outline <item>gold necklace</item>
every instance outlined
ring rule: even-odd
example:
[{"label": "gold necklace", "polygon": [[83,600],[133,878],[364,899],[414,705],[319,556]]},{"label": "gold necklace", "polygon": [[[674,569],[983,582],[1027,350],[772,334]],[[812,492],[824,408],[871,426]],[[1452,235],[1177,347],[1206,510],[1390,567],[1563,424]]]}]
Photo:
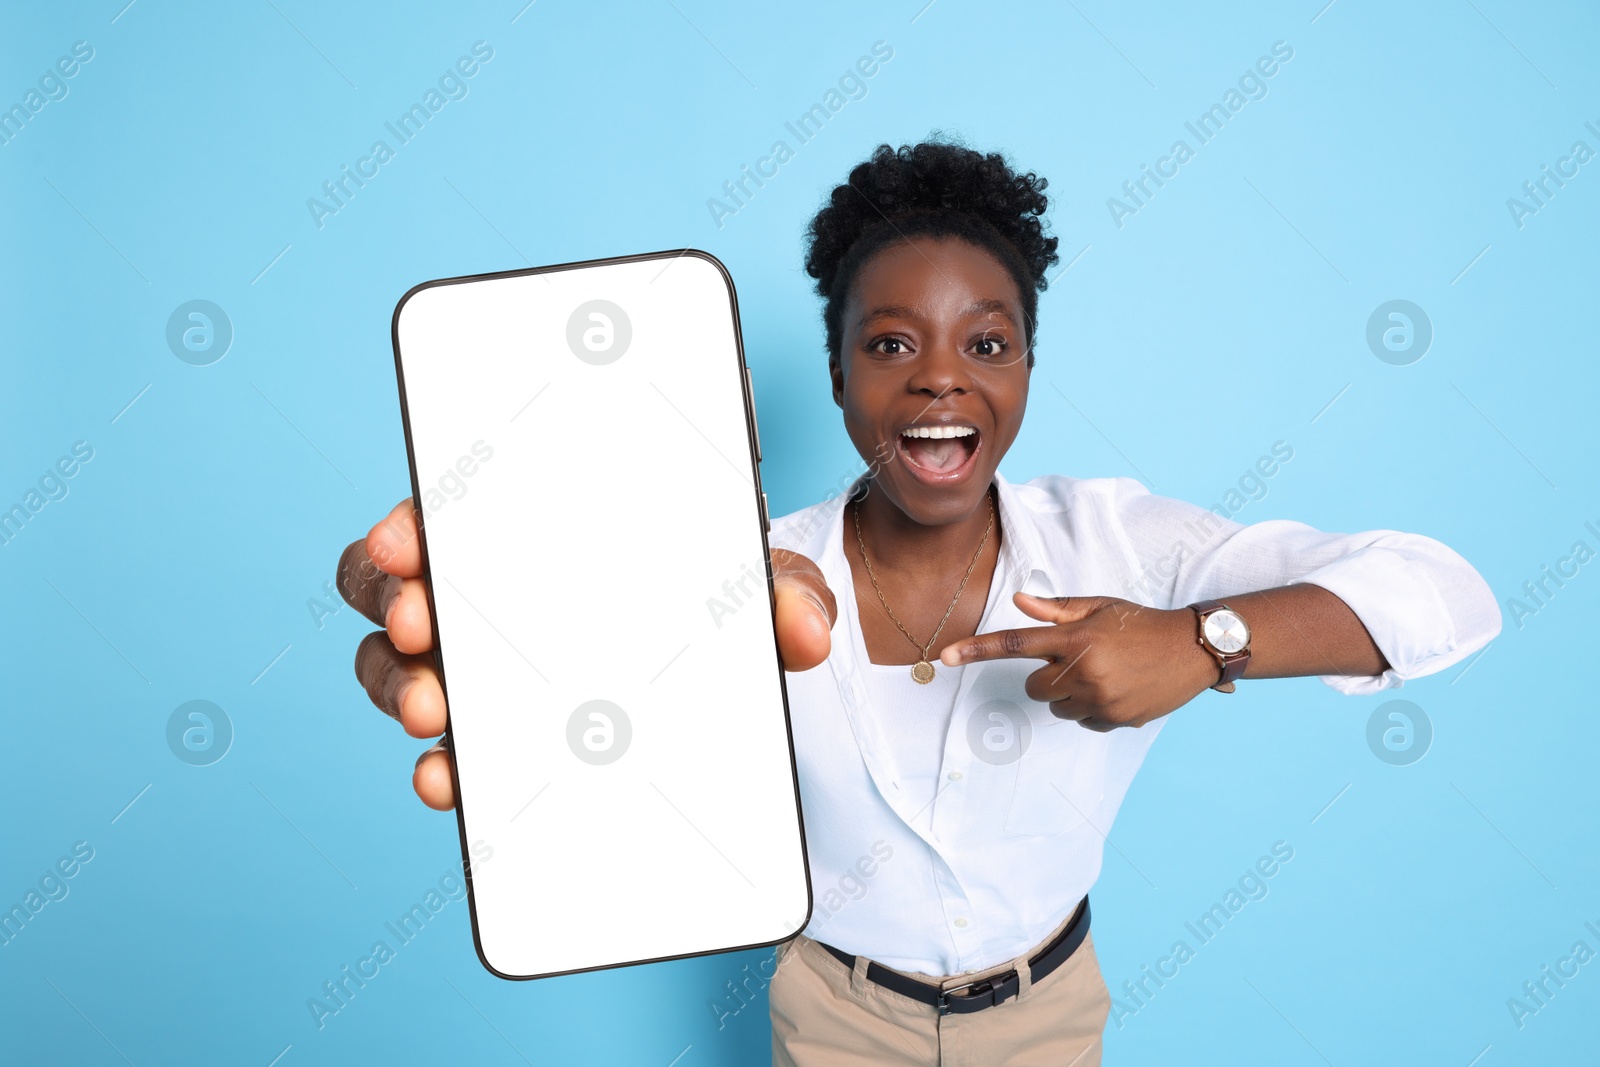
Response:
[{"label": "gold necklace", "polygon": [[982,539],[952,600],[929,641],[924,645],[919,644],[890,609],[878,583],[862,538],[859,516],[859,500],[855,502],[853,509],[855,530],[860,551],[872,585],[885,612],[911,644],[919,650],[920,660],[910,669],[913,680],[920,684],[928,684],[935,678],[935,671],[928,659],[928,654],[958,602],[985,548],[994,524],[994,511],[993,500],[989,497],[989,521]]}]

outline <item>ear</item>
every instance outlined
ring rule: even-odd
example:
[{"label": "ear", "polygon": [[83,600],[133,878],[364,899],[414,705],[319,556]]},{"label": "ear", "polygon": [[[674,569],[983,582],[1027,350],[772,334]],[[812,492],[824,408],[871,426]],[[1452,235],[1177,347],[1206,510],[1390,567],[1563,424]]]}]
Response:
[{"label": "ear", "polygon": [[838,407],[843,408],[844,374],[843,376],[842,362],[836,354],[830,361],[830,374],[832,385],[833,399]]}]

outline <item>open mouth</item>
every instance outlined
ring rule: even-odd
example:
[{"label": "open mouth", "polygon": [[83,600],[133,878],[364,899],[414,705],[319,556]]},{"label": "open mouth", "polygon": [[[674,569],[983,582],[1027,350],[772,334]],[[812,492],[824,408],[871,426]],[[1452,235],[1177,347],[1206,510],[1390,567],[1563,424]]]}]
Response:
[{"label": "open mouth", "polygon": [[944,482],[960,477],[969,469],[980,444],[980,433],[974,426],[948,424],[910,427],[900,431],[899,450],[915,473],[925,480]]}]

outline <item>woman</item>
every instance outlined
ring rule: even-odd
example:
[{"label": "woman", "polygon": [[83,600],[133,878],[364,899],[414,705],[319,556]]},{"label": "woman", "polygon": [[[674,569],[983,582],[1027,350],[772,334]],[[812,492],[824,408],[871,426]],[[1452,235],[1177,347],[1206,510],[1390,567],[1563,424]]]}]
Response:
[{"label": "woman", "polygon": [[[1448,547],[1423,536],[1384,531],[1339,536],[1282,520],[1243,526],[1198,506],[1152,495],[1134,479],[1047,477],[1012,485],[997,468],[1021,428],[1034,360],[1037,303],[1058,244],[1043,228],[1045,179],[1013,171],[999,155],[933,142],[878,150],[839,186],[810,225],[806,266],[821,295],[833,394],[850,437],[869,468],[848,494],[775,521],[772,532],[779,643],[787,678],[816,910],[804,933],[783,946],[770,989],[775,1064],[1096,1064],[1110,1002],[1089,935],[1088,891],[1099,871],[1105,832],[1164,717],[1210,687],[1232,692],[1234,680],[1314,675],[1344,693],[1371,693],[1447,667],[1485,645],[1500,629],[1498,604],[1478,574]],[[373,701],[420,738],[444,731],[445,705],[429,654],[431,639],[411,500],[344,551],[338,577],[345,598],[384,628],[362,641],[355,668]],[[447,758],[438,744],[417,761],[413,787],[427,805],[445,811],[454,805]]]}]

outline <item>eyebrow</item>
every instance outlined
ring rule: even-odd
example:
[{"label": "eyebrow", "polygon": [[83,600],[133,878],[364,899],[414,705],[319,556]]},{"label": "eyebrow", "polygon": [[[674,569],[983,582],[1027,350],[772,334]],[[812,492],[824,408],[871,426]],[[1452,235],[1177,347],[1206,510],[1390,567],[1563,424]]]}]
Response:
[{"label": "eyebrow", "polygon": [[[922,318],[921,314],[916,308],[905,305],[884,305],[863,315],[858,325],[863,326],[884,318]],[[964,317],[982,314],[1000,314],[1015,326],[1014,320],[1007,305],[1001,300],[991,298],[977,301],[969,305],[959,313]]]}]

